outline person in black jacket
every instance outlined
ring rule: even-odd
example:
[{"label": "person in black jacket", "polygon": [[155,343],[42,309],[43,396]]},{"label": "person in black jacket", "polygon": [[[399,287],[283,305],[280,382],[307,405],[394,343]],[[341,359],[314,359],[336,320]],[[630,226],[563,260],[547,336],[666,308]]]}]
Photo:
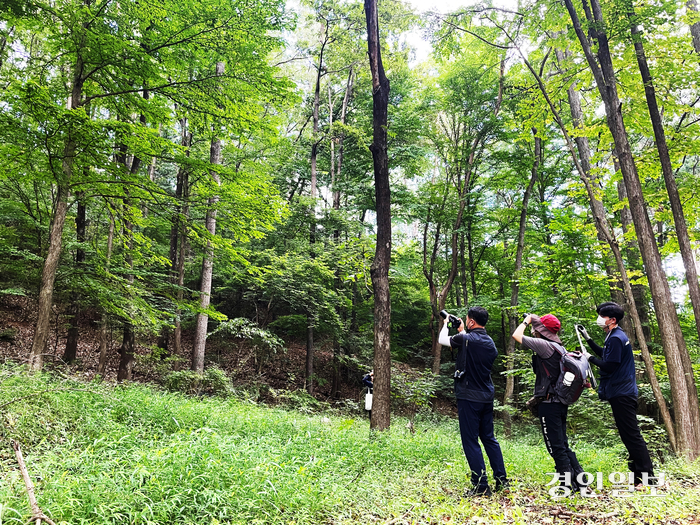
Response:
[{"label": "person in black jacket", "polygon": [[[553,389],[560,373],[560,362],[564,348],[558,334],[562,324],[555,316],[550,314],[540,317],[529,313],[511,336],[524,347],[533,350],[532,364],[535,375],[535,387],[534,396],[537,400],[537,415],[540,422],[544,440],[547,450],[554,460],[556,471],[566,486],[574,490],[581,488],[576,478],[584,472],[574,451],[570,448],[566,431],[568,406],[561,401]],[[530,325],[533,337],[524,336],[524,331]]]},{"label": "person in black jacket", "polygon": [[624,310],[615,302],[605,302],[597,307],[598,316],[596,323],[606,334],[604,348],[597,345],[589,335],[585,328],[579,325],[577,328],[597,357],[589,355],[589,361],[600,368],[600,378],[598,392],[600,399],[610,403],[614,419],[621,439],[629,454],[628,467],[634,474],[634,483],[639,487],[643,486],[643,472],[654,478],[653,468],[647,446],[639,427],[636,414],[638,391],[635,375],[634,355],[628,338],[617,323],[624,318]]},{"label": "person in black jacket", "polygon": [[493,340],[488,336],[484,327],[488,320],[488,313],[483,307],[471,307],[468,312],[465,323],[461,321],[456,336],[449,337],[447,324],[450,319],[446,319],[439,336],[440,344],[458,349],[454,384],[455,394],[457,401],[460,432],[463,448],[471,473],[472,489],[467,492],[467,496],[491,495],[484,459],[479,444],[480,440],[488,457],[495,481],[496,490],[510,490],[501,448],[494,435],[493,412],[494,388],[491,377],[491,370],[498,353]]}]

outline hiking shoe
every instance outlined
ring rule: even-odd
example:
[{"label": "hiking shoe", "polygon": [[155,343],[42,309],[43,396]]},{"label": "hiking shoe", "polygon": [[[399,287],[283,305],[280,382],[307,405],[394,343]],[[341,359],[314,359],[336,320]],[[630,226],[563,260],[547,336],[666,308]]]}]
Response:
[{"label": "hiking shoe", "polygon": [[495,486],[495,492],[501,492],[504,494],[510,494],[511,490],[509,481],[507,480],[503,481],[497,480]]},{"label": "hiking shoe", "polygon": [[465,492],[465,497],[489,497],[493,494],[489,486],[484,487],[474,487],[466,491]]}]

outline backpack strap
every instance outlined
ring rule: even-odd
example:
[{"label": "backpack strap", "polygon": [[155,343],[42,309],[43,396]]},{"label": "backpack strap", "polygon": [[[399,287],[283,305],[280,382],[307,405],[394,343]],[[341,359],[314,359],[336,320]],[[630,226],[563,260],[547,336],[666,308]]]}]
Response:
[{"label": "backpack strap", "polygon": [[[467,359],[466,353],[469,341],[468,337],[465,335],[464,341],[465,339],[464,345],[462,349],[463,351],[458,353],[458,357],[459,361],[455,363],[455,379],[461,379],[463,376],[466,369]],[[459,359],[460,355],[462,356],[462,359]]]}]

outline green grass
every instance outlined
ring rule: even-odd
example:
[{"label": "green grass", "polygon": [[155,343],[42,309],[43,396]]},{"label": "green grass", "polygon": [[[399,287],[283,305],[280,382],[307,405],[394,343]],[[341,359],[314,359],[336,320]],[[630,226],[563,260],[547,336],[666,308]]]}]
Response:
[{"label": "green grass", "polygon": [[[634,523],[671,519],[684,520],[700,513],[700,493],[694,485],[698,469],[673,460],[661,468],[672,477],[671,493],[663,498],[619,498],[552,500],[545,489],[553,464],[535,431],[527,431],[510,440],[501,439],[507,470],[515,482],[515,490],[507,496],[473,500],[461,498],[468,480],[456,422],[437,418],[417,419],[417,433],[409,433],[397,418],[390,432],[371,435],[366,418],[303,414],[235,399],[189,398],[140,385],[119,386],[79,383],[46,375],[28,376],[16,369],[4,369],[0,375],[0,405],[26,395],[32,396],[2,408],[2,484],[0,488],[0,523],[26,523],[30,513],[23,484],[8,440],[15,439],[22,444],[29,473],[35,481],[40,508],[57,523],[84,524],[263,524],[339,524],[385,522],[400,518],[393,523],[538,523],[553,509],[565,509],[580,516],[616,513],[607,522]],[[625,471],[622,446],[600,448],[580,439],[573,444],[585,469],[591,472]],[[40,393],[51,388],[76,389]]]}]

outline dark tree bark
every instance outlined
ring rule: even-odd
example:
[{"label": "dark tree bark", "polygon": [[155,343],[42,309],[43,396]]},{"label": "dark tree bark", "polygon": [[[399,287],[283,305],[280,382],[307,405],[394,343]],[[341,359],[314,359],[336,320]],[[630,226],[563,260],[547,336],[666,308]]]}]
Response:
[{"label": "dark tree bark", "polygon": [[[208,322],[208,315],[204,313],[210,304],[213,273],[214,254],[211,241],[207,241],[202,265],[200,289],[200,311],[197,316],[196,328],[192,354],[192,360],[191,369],[201,375],[204,370],[204,361]],[[209,209],[206,215],[206,229],[213,238],[216,232],[216,223],[218,196],[209,198]],[[221,139],[215,135],[211,142],[210,153],[210,165],[220,165],[222,161],[221,151],[222,147]],[[221,77],[224,73],[224,62],[216,62],[216,75]],[[210,174],[215,183],[220,187],[220,177],[216,171],[211,170]]]},{"label": "dark tree bark", "polygon": [[[637,22],[637,18],[630,2],[628,14],[631,32],[640,73],[644,84],[645,95],[655,138],[663,175],[672,211],[677,240],[686,272],[686,281],[688,288],[695,320],[696,330],[700,338],[700,285],[690,238],[681,199],[678,190],[672,166],[661,116],[656,97],[654,84],[645,54],[642,37],[642,32]],[[700,406],[697,389],[693,375],[693,369],[689,354],[686,349],[681,355],[688,384],[690,407],[691,411],[696,414],[700,423]],[[675,332],[680,346],[686,344],[679,324]],[[696,433],[697,451],[700,455],[700,428]]]},{"label": "dark tree bark", "polygon": [[374,293],[374,395],[370,429],[383,430],[390,428],[391,349],[390,345],[391,307],[388,275],[391,257],[391,216],[390,205],[391,199],[388,162],[388,106],[390,85],[382,64],[379,33],[377,0],[365,0],[364,4],[366,16],[369,60],[372,79],[373,107],[373,142],[370,147],[374,165],[377,226],[376,253],[370,270]]},{"label": "dark tree bark", "polygon": [[[70,314],[70,326],[68,330],[66,345],[63,357],[63,361],[67,363],[74,363],[77,357],[77,350],[79,338],[79,321],[80,309],[79,302],[80,298],[78,292],[73,292],[71,297]],[[75,221],[76,223],[76,239],[78,243],[75,260],[76,267],[79,272],[85,261],[85,251],[82,244],[85,242],[86,222],[86,209],[83,191],[77,195],[77,212]]]},{"label": "dark tree bark", "polygon": [[[106,369],[108,354],[108,319],[107,314],[104,310],[101,315],[100,330],[99,356],[97,374],[104,378]],[[113,246],[114,228],[114,221],[112,216],[110,214],[109,221],[109,228],[107,242],[107,250],[105,264],[106,273],[108,273],[110,264]]]},{"label": "dark tree bark", "polygon": [[571,0],[564,0],[576,33],[605,106],[607,121],[615,143],[615,149],[628,193],[630,208],[653,298],[661,337],[665,352],[676,417],[675,426],[678,451],[691,460],[700,455],[700,442],[697,437],[700,426],[700,414],[692,409],[693,404],[690,400],[692,374],[686,375],[683,354],[687,354],[686,344],[677,337],[679,322],[650,221],[647,212],[641,184],[628,140],[616,87],[616,78],[609,47],[602,11],[598,0],[592,0],[590,5],[583,0],[584,8],[588,20],[591,39],[598,43],[597,54],[593,53],[589,39],[582,29],[576,10]]},{"label": "dark tree bark", "polygon": [[[692,36],[693,46],[696,53],[700,55],[700,22],[696,22],[690,25],[690,31]],[[698,12],[699,13],[697,0],[687,0],[686,4],[687,8],[691,11],[697,16]]]},{"label": "dark tree bark", "polygon": [[[170,263],[169,274],[169,280],[172,285],[178,284],[178,264],[180,232],[184,225],[182,220],[183,202],[183,194],[184,180],[187,178],[186,167],[182,166],[177,171],[176,182],[175,199],[177,203],[173,211],[173,215],[171,219],[171,227],[169,249],[169,259]],[[181,128],[181,144],[189,158],[191,135],[188,131],[188,125],[186,117],[179,120]],[[161,330],[160,336],[158,340],[158,347],[164,350],[163,359],[167,356],[170,343],[171,329],[169,326],[164,326]]]}]

